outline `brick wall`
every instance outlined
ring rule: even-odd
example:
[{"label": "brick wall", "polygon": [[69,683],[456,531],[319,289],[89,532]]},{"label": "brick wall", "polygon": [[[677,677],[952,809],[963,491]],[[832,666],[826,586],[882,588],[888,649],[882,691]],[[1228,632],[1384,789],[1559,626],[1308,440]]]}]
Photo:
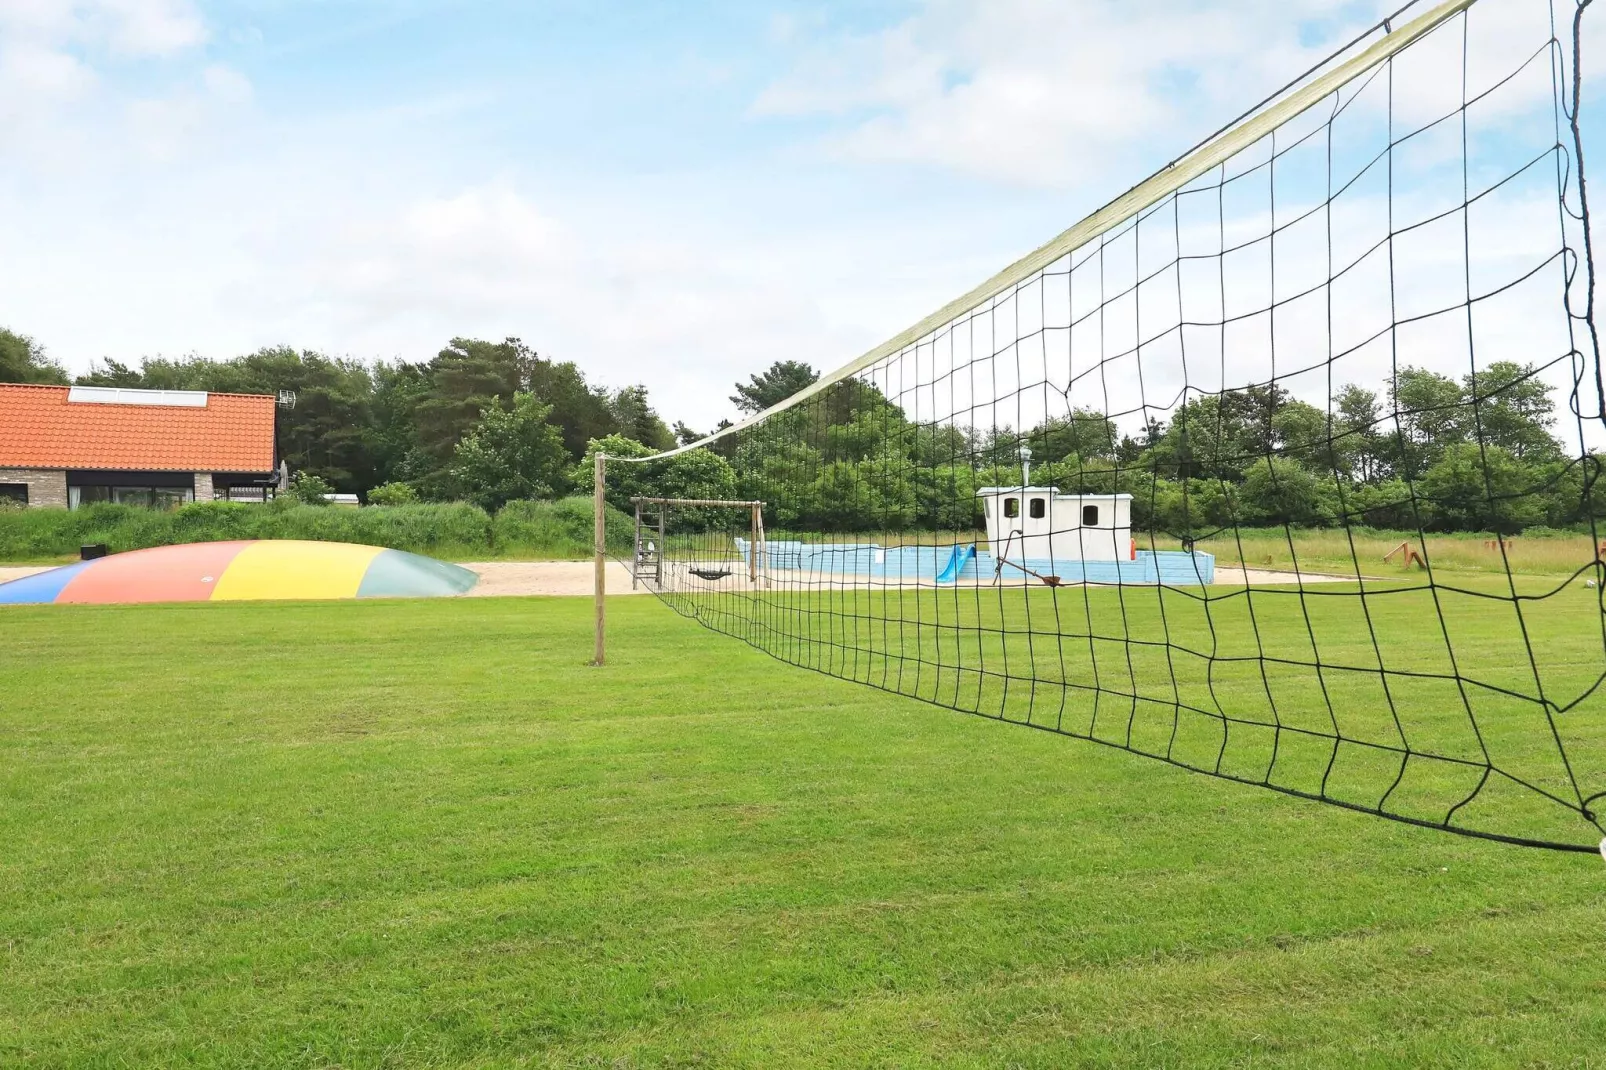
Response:
[{"label": "brick wall", "polygon": [[214,488],[213,475],[209,473],[194,473],[194,500],[200,502],[211,502],[214,497]]},{"label": "brick wall", "polygon": [[19,483],[28,485],[28,504],[33,507],[46,506],[64,508],[68,505],[66,471],[16,468],[0,468],[0,483]]}]

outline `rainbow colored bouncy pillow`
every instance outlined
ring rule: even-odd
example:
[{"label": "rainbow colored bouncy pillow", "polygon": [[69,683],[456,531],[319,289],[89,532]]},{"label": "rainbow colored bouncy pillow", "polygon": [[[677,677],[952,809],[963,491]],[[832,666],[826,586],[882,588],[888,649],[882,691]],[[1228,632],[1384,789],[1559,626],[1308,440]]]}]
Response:
[{"label": "rainbow colored bouncy pillow", "polygon": [[0,584],[0,604],[104,604],[252,600],[313,600],[393,597],[431,597],[463,594],[474,587],[479,577],[468,569],[404,551],[344,543],[283,540],[261,540],[185,544],[134,551],[69,565]]}]

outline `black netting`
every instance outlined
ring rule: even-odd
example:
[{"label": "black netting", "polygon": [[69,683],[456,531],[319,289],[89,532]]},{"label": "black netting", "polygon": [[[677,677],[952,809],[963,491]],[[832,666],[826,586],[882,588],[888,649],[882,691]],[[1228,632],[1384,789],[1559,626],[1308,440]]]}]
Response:
[{"label": "black netting", "polygon": [[[1579,119],[1582,3],[1482,0],[1376,64],[1202,174],[913,341],[826,388],[678,455],[609,463],[609,497],[642,515],[633,568],[677,610],[791,663],[960,710],[1117,746],[1207,773],[1437,828],[1543,846],[1595,850],[1597,795],[1606,791],[1606,729],[1597,694],[1606,666],[1596,494],[1604,427]],[[1408,9],[1323,70],[1411,23]],[[668,504],[657,499],[758,501],[762,506]]]}]

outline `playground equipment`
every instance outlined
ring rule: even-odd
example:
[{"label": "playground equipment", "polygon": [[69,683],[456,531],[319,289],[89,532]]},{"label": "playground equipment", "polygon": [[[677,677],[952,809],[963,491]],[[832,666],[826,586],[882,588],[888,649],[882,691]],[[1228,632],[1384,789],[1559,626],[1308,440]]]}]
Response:
[{"label": "playground equipment", "polygon": [[973,544],[955,546],[947,561],[936,576],[936,582],[943,584],[952,583],[956,581],[960,573],[968,563],[975,560],[977,547]]},{"label": "playground equipment", "polygon": [[1409,541],[1401,541],[1403,542],[1383,556],[1383,561],[1386,565],[1397,555],[1404,555],[1401,563],[1403,567],[1409,568],[1413,562],[1418,568],[1426,569],[1425,563],[1421,555]]}]

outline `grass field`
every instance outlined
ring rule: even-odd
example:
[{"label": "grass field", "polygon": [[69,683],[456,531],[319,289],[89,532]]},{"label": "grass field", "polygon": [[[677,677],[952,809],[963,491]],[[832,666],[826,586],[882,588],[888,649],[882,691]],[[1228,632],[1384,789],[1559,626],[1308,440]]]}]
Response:
[{"label": "grass field", "polygon": [[1593,1066],[1606,1042],[1606,871],[1597,858],[1509,847],[1418,829],[1199,775],[1120,751],[945,710],[785,665],[642,599],[613,602],[610,665],[588,668],[590,606],[582,599],[21,608],[0,615],[0,1066],[420,1066]]},{"label": "grass field", "polygon": [[1606,794],[1606,720],[1598,716],[1606,655],[1600,587],[1567,578],[1440,572],[1433,587],[1420,575],[1354,584],[1192,587],[900,587],[853,580],[812,583],[802,574],[778,572],[770,590],[691,585],[672,599],[677,608],[792,663],[946,706],[1117,745],[1192,768],[1437,825],[1594,851],[1602,833],[1579,812]]}]

